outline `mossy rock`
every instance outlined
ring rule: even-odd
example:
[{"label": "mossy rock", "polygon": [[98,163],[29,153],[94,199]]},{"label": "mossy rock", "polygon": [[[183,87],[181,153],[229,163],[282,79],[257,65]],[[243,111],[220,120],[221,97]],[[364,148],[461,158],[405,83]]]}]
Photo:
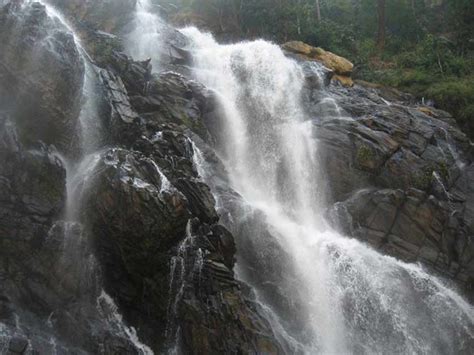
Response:
[{"label": "mossy rock", "polygon": [[365,144],[361,145],[357,148],[356,157],[356,161],[357,165],[364,169],[368,170],[372,170],[376,168],[376,164],[375,159],[376,158],[375,154],[371,148],[368,145]]},{"label": "mossy rock", "polygon": [[421,171],[417,172],[415,172],[412,176],[412,183],[415,188],[421,190],[426,190],[430,188],[433,178],[433,174],[434,170],[433,167],[427,167]]}]

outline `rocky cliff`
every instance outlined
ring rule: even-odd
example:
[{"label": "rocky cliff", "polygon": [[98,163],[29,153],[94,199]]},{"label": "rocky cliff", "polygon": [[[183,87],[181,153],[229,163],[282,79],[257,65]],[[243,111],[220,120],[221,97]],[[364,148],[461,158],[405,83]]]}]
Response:
[{"label": "rocky cliff", "polygon": [[[0,318],[0,352],[16,353],[146,353],[150,348],[158,354],[181,344],[177,352],[202,354],[221,353],[286,353],[288,345],[277,337],[250,287],[235,278],[236,234],[253,233],[243,227],[229,232],[231,223],[217,213],[215,197],[199,172],[197,154],[204,154],[214,175],[212,189],[218,188],[229,210],[237,195],[227,184],[227,173],[213,149],[218,137],[220,111],[213,93],[191,77],[187,38],[171,27],[163,27],[163,65],[157,73],[147,61],[137,61],[125,54],[122,42],[135,0],[95,2],[51,1],[68,20],[77,38],[42,3],[12,1],[0,7]],[[472,145],[448,113],[417,105],[409,95],[359,82],[350,88],[316,77],[308,71],[303,103],[317,131],[321,166],[327,180],[327,215],[343,233],[366,242],[382,252],[409,262],[420,262],[472,299],[474,282],[474,169]],[[97,115],[103,132],[99,146],[79,170],[90,173],[78,199],[78,221],[68,221],[68,163],[80,160],[82,96],[87,66],[94,77]],[[328,106],[327,92],[335,99]],[[259,257],[248,250],[245,257]],[[254,263],[265,267],[264,259]]]}]

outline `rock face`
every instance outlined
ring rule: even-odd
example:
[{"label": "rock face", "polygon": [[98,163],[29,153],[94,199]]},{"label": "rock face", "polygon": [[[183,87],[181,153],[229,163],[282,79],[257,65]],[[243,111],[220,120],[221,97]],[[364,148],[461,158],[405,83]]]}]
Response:
[{"label": "rock face", "polygon": [[39,139],[48,144],[53,144],[65,153],[74,149],[75,141],[70,139],[76,131],[81,104],[84,67],[81,55],[76,46],[74,38],[63,25],[48,17],[44,6],[38,3],[27,3],[22,10],[10,3],[0,9],[0,94],[4,109],[12,110],[18,125],[18,133],[26,143],[32,143]]},{"label": "rock face", "polygon": [[[79,224],[58,220],[65,205],[66,193],[66,172],[62,163],[49,147],[39,143],[35,148],[26,149],[17,136],[14,122],[3,113],[0,117],[0,156],[2,163],[0,170],[0,273],[2,280],[0,287],[0,344],[2,351],[11,354],[29,352],[50,353],[55,352],[97,353],[104,349],[113,352],[125,351],[129,353],[136,353],[134,345],[114,328],[106,318],[110,316],[110,309],[105,309],[93,302],[100,294],[99,286],[93,281],[95,276],[90,267],[95,260],[81,240],[82,229]],[[84,263],[79,266],[73,262],[77,253]]]},{"label": "rock face", "polygon": [[[473,259],[474,246],[472,242],[474,234],[472,212],[472,149],[468,139],[456,126],[448,113],[430,108],[428,116],[426,108],[410,104],[410,98],[404,95],[397,97],[394,92],[357,84],[353,89],[343,89],[332,86],[328,88],[337,100],[340,106],[332,118],[316,121],[322,161],[332,195],[331,200],[335,204],[332,212],[342,221],[343,232],[365,241],[385,253],[410,262],[421,262],[449,280],[454,280],[471,298],[474,278]],[[309,109],[316,113],[321,111],[325,105],[312,97]]]},{"label": "rock face", "polygon": [[60,10],[74,21],[85,27],[89,27],[111,33],[115,33],[121,30],[130,23],[133,15],[137,0],[111,0],[95,1],[73,0],[64,1],[62,0],[51,0],[50,3]]}]

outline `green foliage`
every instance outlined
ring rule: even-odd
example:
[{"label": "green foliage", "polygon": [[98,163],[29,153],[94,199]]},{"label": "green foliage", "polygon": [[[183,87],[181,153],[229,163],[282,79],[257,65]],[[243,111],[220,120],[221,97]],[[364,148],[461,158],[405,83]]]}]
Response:
[{"label": "green foliage", "polygon": [[474,86],[472,81],[474,78],[471,77],[463,80],[455,78],[448,81],[441,82],[434,85],[427,90],[428,95],[453,112],[458,107],[466,106],[474,101]]},{"label": "green foliage", "polygon": [[468,132],[472,134],[474,133],[474,84],[473,86],[474,75],[463,79],[453,78],[449,80],[440,82],[428,88],[426,92],[427,96],[433,98],[441,107],[454,114],[462,127]]},{"label": "green foliage", "polygon": [[321,23],[315,25],[302,33],[301,38],[304,42],[312,44],[317,44],[317,46],[322,47],[346,57],[351,57],[356,50],[356,41],[352,29],[348,26],[344,26],[332,21],[326,20],[322,20]]}]

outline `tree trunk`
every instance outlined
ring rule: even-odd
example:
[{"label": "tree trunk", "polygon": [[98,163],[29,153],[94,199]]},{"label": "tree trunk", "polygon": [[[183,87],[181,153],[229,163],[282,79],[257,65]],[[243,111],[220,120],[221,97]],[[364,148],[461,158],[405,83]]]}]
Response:
[{"label": "tree trunk", "polygon": [[300,19],[301,11],[301,0],[298,0],[297,5],[298,5],[297,10],[297,31],[298,35],[301,35],[301,23]]},{"label": "tree trunk", "polygon": [[378,25],[377,43],[377,47],[380,53],[384,50],[385,44],[385,0],[377,0]]},{"label": "tree trunk", "polygon": [[320,21],[321,23],[321,17],[320,4],[320,0],[315,0],[315,4],[316,18],[319,24]]}]

